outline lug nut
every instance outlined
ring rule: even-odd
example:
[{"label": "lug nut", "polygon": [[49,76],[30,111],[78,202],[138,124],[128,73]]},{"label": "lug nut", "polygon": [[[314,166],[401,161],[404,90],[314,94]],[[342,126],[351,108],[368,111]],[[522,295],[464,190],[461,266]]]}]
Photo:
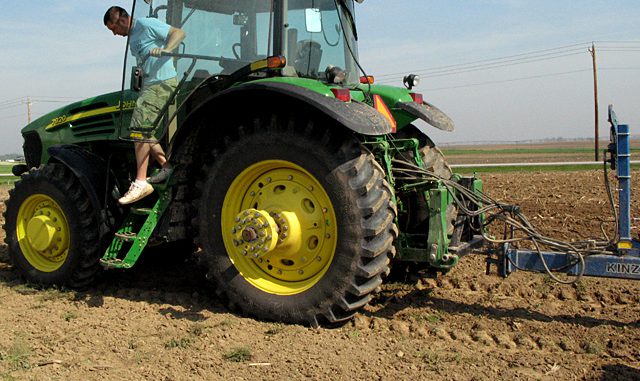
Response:
[{"label": "lug nut", "polygon": [[289,181],[293,180],[293,176],[291,175],[289,175],[288,178],[288,180],[291,180]]},{"label": "lug nut", "polygon": [[241,218],[240,220],[240,217],[236,216],[235,218],[235,222],[240,222]]},{"label": "lug nut", "polygon": [[250,196],[253,196],[251,197],[255,196],[255,192],[253,191],[251,191],[250,194]]}]

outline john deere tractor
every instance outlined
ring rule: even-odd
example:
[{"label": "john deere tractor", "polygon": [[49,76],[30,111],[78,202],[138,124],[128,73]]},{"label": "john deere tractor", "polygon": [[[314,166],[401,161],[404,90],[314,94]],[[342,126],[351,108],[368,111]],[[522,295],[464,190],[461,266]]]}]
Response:
[{"label": "john deere tractor", "polygon": [[77,288],[88,288],[103,269],[131,269],[146,247],[180,241],[192,243],[219,295],[235,311],[264,319],[315,325],[346,321],[370,301],[389,272],[392,261],[416,263],[446,273],[476,242],[480,216],[460,212],[466,196],[447,184],[456,183],[475,193],[482,187],[478,180],[454,175],[434,143],[412,123],[420,119],[441,130],[453,130],[451,119],[412,90],[419,78],[409,74],[398,87],[377,85],[358,62],[354,0],[158,0],[132,3],[132,17],[155,17],[184,30],[187,38],[170,56],[180,73],[178,87],[154,123],[164,131],[161,141],[175,170],[167,183],[156,185],[154,194],[129,207],[116,203],[136,172],[132,141],[146,141],[146,132],[129,129],[129,122],[144,74],[126,52],[121,90],[77,102],[43,116],[23,129],[25,164],[14,167],[14,174],[21,176],[5,205],[6,240],[14,267],[28,282]]}]

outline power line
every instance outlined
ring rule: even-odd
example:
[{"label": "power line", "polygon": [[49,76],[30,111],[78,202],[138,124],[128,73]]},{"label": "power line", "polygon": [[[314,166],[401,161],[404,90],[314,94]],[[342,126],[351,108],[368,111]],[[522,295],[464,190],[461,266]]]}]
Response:
[{"label": "power line", "polygon": [[604,43],[618,43],[623,44],[636,43],[636,44],[640,43],[640,40],[631,40],[625,41],[621,40],[615,41],[599,40],[601,41],[594,41],[593,43],[599,44]]},{"label": "power line", "polygon": [[22,103],[18,103],[13,105],[8,105],[0,106],[0,110],[7,110],[13,108],[22,106]]},{"label": "power line", "polygon": [[23,113],[19,113],[21,114],[16,114],[7,116],[3,115],[0,117],[3,119],[8,119],[18,117],[20,116],[23,117],[26,115]]},{"label": "power line", "polygon": [[32,102],[37,103],[69,103],[69,101],[63,101],[51,100],[35,99],[31,99]]},{"label": "power line", "polygon": [[23,98],[12,101],[9,101],[1,103],[0,102],[0,106],[10,105],[15,104],[20,104],[24,102],[24,98]]},{"label": "power line", "polygon": [[[419,75],[423,78],[431,78],[455,75],[460,74],[478,71],[488,70],[498,68],[526,64],[530,63],[546,61],[559,58],[582,54],[585,53],[581,51],[579,52],[569,53],[560,55],[552,56],[554,57],[534,58],[523,61],[508,63],[498,63],[491,65],[487,65],[480,67],[471,68],[467,68],[456,70],[445,71],[434,73],[421,74],[418,72],[413,72]],[[375,76],[379,78],[381,76]]]},{"label": "power line", "polygon": [[[586,43],[582,43],[553,48],[506,56],[488,59],[484,59],[465,63],[448,65],[438,67],[413,70],[409,71],[410,72],[439,71],[470,66],[478,66],[478,64],[485,64],[490,65],[505,62],[514,62],[520,60],[527,60],[532,58],[558,54],[585,49],[588,47]],[[403,72],[377,75],[377,77],[393,76],[406,74],[407,70]],[[575,48],[579,46],[581,48]]]},{"label": "power line", "polygon": [[[580,54],[588,51],[585,43],[581,43],[554,48],[535,51],[490,59],[485,59],[466,63],[449,65],[388,74],[381,74],[375,76],[383,81],[392,77],[404,75],[408,72],[418,74],[424,78],[429,78],[466,73],[476,71],[487,70],[515,65],[519,65],[556,59]],[[606,46],[604,47],[599,47],[599,50],[606,51],[635,52],[640,50],[640,46]],[[638,44],[638,41],[607,41],[607,43],[615,43]]]},{"label": "power line", "polygon": [[579,69],[581,70],[576,70],[564,72],[543,74],[539,75],[524,77],[502,80],[491,81],[475,83],[460,85],[456,86],[428,89],[428,91],[432,91],[453,89],[462,88],[475,87],[493,84],[504,83],[535,79],[542,78],[559,76],[577,73],[584,72],[589,72],[593,69]]},{"label": "power line", "polygon": [[598,70],[613,71],[627,71],[627,70],[631,71],[636,70],[640,70],[640,67],[614,67],[608,68],[604,67],[606,68],[601,68]]},{"label": "power line", "polygon": [[640,47],[636,48],[623,49],[605,48],[601,48],[597,49],[600,51],[617,52],[636,52],[640,51]]}]

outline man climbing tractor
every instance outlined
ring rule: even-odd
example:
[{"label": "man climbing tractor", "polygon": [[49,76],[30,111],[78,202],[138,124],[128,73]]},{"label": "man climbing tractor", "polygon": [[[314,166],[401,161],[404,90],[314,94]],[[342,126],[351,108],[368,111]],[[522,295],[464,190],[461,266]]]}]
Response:
[{"label": "man climbing tractor", "polygon": [[[171,166],[156,136],[157,132],[153,123],[176,88],[177,84],[175,68],[172,61],[169,57],[161,57],[162,53],[172,53],[183,40],[185,35],[181,29],[170,26],[154,18],[131,18],[125,9],[118,6],[111,6],[104,15],[104,25],[116,35],[129,38],[129,47],[144,75],[143,87],[133,112],[129,129],[133,131],[146,131],[146,137],[151,142],[135,142],[136,176],[129,189],[118,201],[123,205],[138,201],[153,192],[153,188],[149,183],[161,183],[167,180],[171,172]],[[161,170],[153,176],[146,178],[150,155],[161,165]]]}]

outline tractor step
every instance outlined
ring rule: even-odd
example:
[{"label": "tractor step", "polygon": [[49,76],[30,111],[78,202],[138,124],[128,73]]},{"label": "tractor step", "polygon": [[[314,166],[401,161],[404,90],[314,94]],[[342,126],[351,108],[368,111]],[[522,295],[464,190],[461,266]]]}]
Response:
[{"label": "tractor step", "polygon": [[132,267],[133,266],[127,263],[122,260],[116,258],[114,259],[106,260],[101,258],[100,263],[104,269],[120,269],[122,268],[127,269]]},{"label": "tractor step", "polygon": [[[140,208],[132,207],[125,219],[121,228],[115,233],[114,238],[100,262],[103,267],[107,269],[127,269],[133,267],[147,244],[156,226],[171,200],[171,187],[163,186],[165,187],[154,187],[157,191],[159,197],[152,208]],[[126,254],[121,255],[126,249]]]},{"label": "tractor step", "polygon": [[125,242],[132,242],[137,238],[137,234],[133,232],[119,232],[115,233],[115,238],[118,239],[119,239]]},{"label": "tractor step", "polygon": [[150,208],[131,208],[129,212],[138,215],[148,215],[152,213],[154,209]]}]

